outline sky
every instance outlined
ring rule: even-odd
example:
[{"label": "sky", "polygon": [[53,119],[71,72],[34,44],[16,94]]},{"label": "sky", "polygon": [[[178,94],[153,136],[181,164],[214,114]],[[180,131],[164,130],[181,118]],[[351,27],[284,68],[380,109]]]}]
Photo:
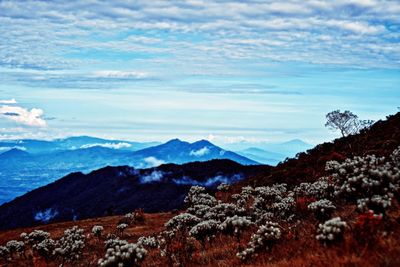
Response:
[{"label": "sky", "polygon": [[77,135],[88,135],[116,139],[142,141],[164,141],[174,138],[189,140],[207,139],[219,143],[244,141],[255,142],[278,142],[297,138],[314,144],[340,137],[338,133],[325,128],[325,114],[333,110],[351,110],[361,118],[379,120],[400,110],[400,1],[353,0],[249,1],[212,0],[164,1],[91,1],[0,1],[0,139],[13,139],[28,138],[49,139]]}]

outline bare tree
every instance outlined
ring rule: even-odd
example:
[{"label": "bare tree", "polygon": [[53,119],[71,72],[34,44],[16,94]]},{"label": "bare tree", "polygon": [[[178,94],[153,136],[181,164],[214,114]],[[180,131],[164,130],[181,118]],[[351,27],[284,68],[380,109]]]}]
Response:
[{"label": "bare tree", "polygon": [[333,130],[339,130],[342,136],[344,137],[348,135],[357,133],[364,128],[368,128],[375,122],[371,120],[360,120],[357,115],[347,110],[343,112],[339,110],[334,110],[336,111],[329,112],[326,116],[327,121],[325,126]]}]

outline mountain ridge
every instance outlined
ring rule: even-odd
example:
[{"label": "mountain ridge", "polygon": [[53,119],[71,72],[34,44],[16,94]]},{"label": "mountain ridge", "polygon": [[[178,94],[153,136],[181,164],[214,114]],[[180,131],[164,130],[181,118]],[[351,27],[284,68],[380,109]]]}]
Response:
[{"label": "mountain ridge", "polygon": [[[171,163],[182,164],[194,161],[206,161],[214,159],[229,159],[234,160],[242,164],[258,164],[258,163],[232,152],[226,151],[205,140],[201,140],[192,144],[178,139],[172,139],[166,143],[134,151],[126,149],[116,149],[112,147],[99,145],[87,146],[78,149],[56,150],[52,150],[48,153],[30,153],[14,150],[0,154],[0,204],[13,198],[23,193],[44,185],[57,179],[63,177],[69,173],[79,171],[85,173],[101,168],[108,165],[113,166],[129,165],[138,168],[147,168],[157,166],[164,163]],[[86,138],[79,138],[80,141]]]},{"label": "mountain ridge", "polygon": [[[148,212],[156,212],[167,211],[183,207],[183,199],[192,185],[203,185],[212,190],[222,182],[236,182],[270,167],[249,165],[245,166],[230,160],[217,160],[202,162],[193,162],[181,165],[173,164],[166,164],[156,167],[145,169],[138,169],[128,166],[113,167],[109,166],[84,174],[80,172],[71,173],[62,178],[47,185],[33,190],[28,193],[0,206],[0,229],[30,226],[50,222],[90,218],[113,214],[123,214],[134,209],[141,208]],[[51,215],[48,221],[38,220],[36,215],[43,213]]]}]

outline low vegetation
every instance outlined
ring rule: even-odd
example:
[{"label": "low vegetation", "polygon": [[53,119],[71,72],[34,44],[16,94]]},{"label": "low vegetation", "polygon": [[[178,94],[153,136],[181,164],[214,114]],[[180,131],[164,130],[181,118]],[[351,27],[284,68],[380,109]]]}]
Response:
[{"label": "low vegetation", "polygon": [[391,266],[400,265],[399,223],[400,175],[400,146],[388,157],[377,157],[373,155],[349,158],[342,161],[328,161],[325,166],[329,176],[322,177],[312,183],[302,183],[293,187],[283,184],[255,187],[245,186],[235,195],[225,186],[221,186],[216,194],[210,194],[204,187],[192,186],[185,200],[188,209],[179,214],[164,216],[162,220],[155,215],[149,216],[138,210],[113,220],[112,224],[102,225],[102,220],[85,222],[86,229],[76,226],[69,227],[63,233],[53,237],[53,233],[37,229],[21,234],[17,239],[5,240],[2,234],[0,238],[4,241],[0,248],[1,264],[8,266],[21,266],[41,264],[51,266],[61,265],[76,266],[186,266],[207,265],[211,266],[246,265],[309,266],[332,264],[342,265]]}]

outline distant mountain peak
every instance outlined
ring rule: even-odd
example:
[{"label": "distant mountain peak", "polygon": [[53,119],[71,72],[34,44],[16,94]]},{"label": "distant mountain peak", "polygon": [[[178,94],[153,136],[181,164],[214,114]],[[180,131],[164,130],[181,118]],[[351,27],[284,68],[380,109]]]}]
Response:
[{"label": "distant mountain peak", "polygon": [[209,141],[204,139],[201,140],[197,141],[192,143],[191,145],[198,146],[216,146]]},{"label": "distant mountain peak", "polygon": [[311,145],[309,144],[304,141],[300,139],[293,139],[288,141],[287,141],[282,144],[294,144],[298,145],[296,144],[303,145]]},{"label": "distant mountain peak", "polygon": [[172,139],[168,141],[165,143],[163,144],[166,145],[173,145],[184,144],[188,144],[190,143],[181,140],[177,138],[173,139]]},{"label": "distant mountain peak", "polygon": [[30,154],[25,151],[22,150],[17,148],[13,148],[9,150],[0,154],[3,157],[14,157],[29,156]]}]

